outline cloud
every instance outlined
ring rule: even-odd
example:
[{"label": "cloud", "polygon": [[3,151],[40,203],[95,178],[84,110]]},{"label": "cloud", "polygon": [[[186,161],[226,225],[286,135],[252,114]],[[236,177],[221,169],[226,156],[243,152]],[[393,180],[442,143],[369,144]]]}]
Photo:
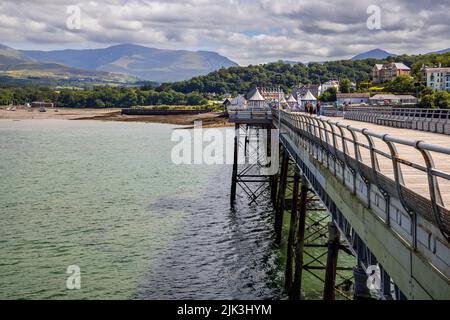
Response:
[{"label": "cloud", "polygon": [[[303,61],[319,61],[349,57],[357,53],[378,47],[396,53],[422,53],[450,47],[450,2],[446,0],[392,0],[388,2],[376,0],[329,1],[321,0],[169,0],[162,1],[126,0],[95,1],[91,0],[3,0],[0,4],[0,38],[2,42],[13,47],[33,49],[102,47],[120,43],[134,43],[161,48],[217,51],[242,64],[258,63],[284,59]],[[71,30],[67,29],[67,6],[79,5],[81,12],[81,30]],[[370,5],[379,6],[381,15],[381,30],[368,30],[366,22],[368,18],[367,9]]]}]

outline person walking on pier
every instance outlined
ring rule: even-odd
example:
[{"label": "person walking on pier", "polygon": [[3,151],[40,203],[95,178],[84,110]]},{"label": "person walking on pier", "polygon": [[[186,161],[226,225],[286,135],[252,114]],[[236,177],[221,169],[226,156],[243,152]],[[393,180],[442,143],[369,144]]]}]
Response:
[{"label": "person walking on pier", "polygon": [[314,113],[314,106],[310,103],[308,103],[309,114],[312,116]]}]

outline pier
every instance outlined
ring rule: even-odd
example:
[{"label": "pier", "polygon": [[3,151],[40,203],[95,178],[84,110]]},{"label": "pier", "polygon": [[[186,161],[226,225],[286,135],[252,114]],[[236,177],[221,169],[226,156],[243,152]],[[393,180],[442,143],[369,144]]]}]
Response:
[{"label": "pier", "polygon": [[[446,134],[447,114],[419,119],[420,111],[412,111],[403,115],[396,112],[382,116],[392,121],[368,121],[366,110],[341,118],[311,116],[304,113],[262,109],[230,110],[230,122],[235,123],[236,133],[230,203],[233,208],[236,197],[241,191],[253,205],[261,197],[270,197],[274,207],[274,233],[276,242],[287,241],[285,280],[285,290],[290,299],[302,299],[302,273],[321,270],[324,300],[336,299],[336,294],[353,299],[369,299],[369,286],[382,299],[390,300],[423,299],[450,299],[450,136]],[[268,174],[261,153],[274,159],[274,151],[279,154],[277,174]],[[352,269],[338,264],[338,254],[347,254],[355,257],[356,262]],[[249,151],[249,142],[255,137],[263,136],[268,143]],[[417,126],[417,121],[438,123],[437,130],[421,130],[423,123]],[[279,150],[273,150],[274,135],[266,133],[268,129],[278,129]],[[256,161],[239,164],[237,160],[241,151],[248,158],[255,157]],[[311,257],[310,247],[324,249],[320,257]],[[287,239],[282,227],[287,213],[290,217]],[[349,297],[343,289],[350,281],[353,285],[353,296]],[[338,276],[341,271],[352,271],[353,279]],[[401,117],[411,117],[405,126]],[[329,221],[326,228],[319,221]]]}]

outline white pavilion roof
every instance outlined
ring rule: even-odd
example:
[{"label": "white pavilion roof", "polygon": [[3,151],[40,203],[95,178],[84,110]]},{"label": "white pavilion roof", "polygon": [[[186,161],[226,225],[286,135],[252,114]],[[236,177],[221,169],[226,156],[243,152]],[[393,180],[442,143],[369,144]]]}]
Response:
[{"label": "white pavilion roof", "polygon": [[258,89],[256,89],[255,93],[253,95],[249,100],[250,101],[265,101],[265,100],[260,93]]},{"label": "white pavilion roof", "polygon": [[297,101],[293,95],[291,94],[288,98],[287,102],[297,102]]},{"label": "white pavilion roof", "polygon": [[308,90],[306,94],[300,99],[303,101],[315,101],[318,99]]}]

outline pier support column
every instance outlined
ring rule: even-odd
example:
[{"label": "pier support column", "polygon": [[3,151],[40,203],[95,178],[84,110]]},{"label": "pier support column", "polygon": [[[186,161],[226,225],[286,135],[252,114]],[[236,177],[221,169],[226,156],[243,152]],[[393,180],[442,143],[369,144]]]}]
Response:
[{"label": "pier support column", "polygon": [[287,182],[289,162],[289,156],[285,149],[283,152],[281,170],[280,182],[279,186],[277,203],[276,210],[275,219],[275,223],[276,243],[281,243],[282,232],[283,218],[285,206],[285,195],[287,186]]},{"label": "pier support column", "polygon": [[286,292],[289,292],[292,286],[293,272],[293,260],[295,247],[294,246],[297,229],[298,219],[299,218],[298,213],[299,188],[300,176],[296,168],[294,176],[291,214],[290,225],[288,241],[287,250],[287,255],[285,275],[285,288]]},{"label": "pier support column", "polygon": [[302,278],[302,273],[304,258],[303,260],[304,246],[305,230],[307,206],[307,197],[309,189],[307,180],[305,175],[302,175],[301,184],[301,191],[298,215],[296,242],[295,253],[295,267],[294,280],[291,289],[289,293],[289,298],[292,300],[300,300],[301,296]]},{"label": "pier support column", "polygon": [[230,201],[230,205],[233,209],[234,208],[236,197],[237,182],[238,168],[238,160],[239,140],[239,125],[235,125],[234,149],[234,157],[233,161],[232,180],[231,188]]},{"label": "pier support column", "polygon": [[325,280],[323,296],[323,300],[335,300],[335,286],[338,255],[340,244],[340,236],[339,231],[336,226],[332,221],[329,225],[329,231],[328,252],[326,269],[325,276]]}]

